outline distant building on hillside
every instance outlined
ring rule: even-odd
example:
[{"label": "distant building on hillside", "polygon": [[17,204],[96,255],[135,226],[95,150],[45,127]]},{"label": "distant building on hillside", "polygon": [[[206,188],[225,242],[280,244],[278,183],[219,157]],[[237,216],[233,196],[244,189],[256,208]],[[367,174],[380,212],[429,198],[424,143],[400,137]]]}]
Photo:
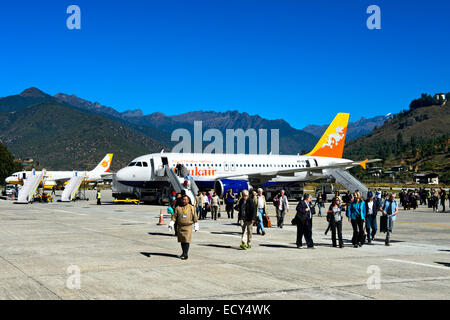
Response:
[{"label": "distant building on hillside", "polygon": [[400,172],[404,171],[404,169],[403,165],[399,165],[391,167],[391,171],[396,172]]},{"label": "distant building on hillside", "polygon": [[395,172],[391,170],[387,170],[389,171],[386,171],[383,173],[385,177],[388,177],[395,178]]},{"label": "distant building on hillside", "polygon": [[380,177],[382,174],[382,167],[371,167],[368,173],[373,176]]},{"label": "distant building on hillside", "polygon": [[414,175],[414,179],[416,183],[427,184],[439,184],[439,181],[438,174],[434,173],[419,173]]},{"label": "distant building on hillside", "polygon": [[442,102],[443,103],[447,102],[446,101],[446,94],[444,93],[438,93],[434,95],[434,99],[435,99]]}]

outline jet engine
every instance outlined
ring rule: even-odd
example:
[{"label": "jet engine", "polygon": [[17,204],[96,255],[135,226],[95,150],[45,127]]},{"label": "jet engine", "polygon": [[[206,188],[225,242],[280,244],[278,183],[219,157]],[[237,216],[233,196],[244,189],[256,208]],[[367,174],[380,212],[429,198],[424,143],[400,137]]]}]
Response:
[{"label": "jet engine", "polygon": [[214,190],[221,199],[230,188],[232,189],[233,193],[239,193],[243,190],[247,189],[248,190],[252,188],[248,181],[244,180],[242,180],[220,179],[222,180],[216,180],[214,186]]}]

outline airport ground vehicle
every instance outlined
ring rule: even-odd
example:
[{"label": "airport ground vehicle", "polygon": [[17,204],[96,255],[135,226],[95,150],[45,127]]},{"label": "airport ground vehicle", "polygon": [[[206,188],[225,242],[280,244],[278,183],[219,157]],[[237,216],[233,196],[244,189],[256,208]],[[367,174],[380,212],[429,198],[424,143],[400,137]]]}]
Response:
[{"label": "airport ground vehicle", "polygon": [[294,185],[289,185],[283,186],[275,185],[261,188],[264,190],[266,197],[266,201],[270,201],[279,193],[281,189],[285,189],[287,197],[290,199],[300,200],[303,196],[304,192],[304,188],[302,184],[292,184]]},{"label": "airport ground vehicle", "polygon": [[323,196],[325,193],[326,197],[326,201],[329,202],[334,198],[336,190],[337,191],[339,191],[339,188],[332,184],[320,184],[315,190],[315,194],[317,198],[318,193],[321,192]]},{"label": "airport ground vehicle", "polygon": [[16,190],[15,186],[10,184],[7,184],[5,187],[5,196],[10,197],[11,197],[12,194],[15,194]]}]

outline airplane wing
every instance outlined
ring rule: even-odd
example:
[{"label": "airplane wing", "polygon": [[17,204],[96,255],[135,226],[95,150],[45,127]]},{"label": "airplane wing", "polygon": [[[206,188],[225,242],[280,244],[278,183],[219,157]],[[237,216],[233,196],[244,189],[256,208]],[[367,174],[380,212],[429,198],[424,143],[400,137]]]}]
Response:
[{"label": "airplane wing", "polygon": [[324,169],[330,169],[335,168],[348,169],[359,165],[366,169],[366,164],[381,161],[381,159],[373,159],[369,160],[367,159],[363,161],[352,161],[341,163],[337,163],[324,166],[309,167],[293,168],[277,168],[273,171],[261,172],[259,168],[253,172],[250,172],[244,175],[234,173],[218,175],[216,179],[228,179],[245,176],[249,178],[264,178],[269,179],[273,178],[277,176],[295,176],[295,173],[300,172],[307,172],[320,171]]}]

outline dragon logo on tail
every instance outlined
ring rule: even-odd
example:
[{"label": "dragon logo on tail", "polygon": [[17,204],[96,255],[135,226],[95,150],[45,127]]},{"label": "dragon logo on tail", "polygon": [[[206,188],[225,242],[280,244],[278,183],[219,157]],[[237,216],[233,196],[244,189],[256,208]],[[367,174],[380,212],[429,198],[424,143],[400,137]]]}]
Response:
[{"label": "dragon logo on tail", "polygon": [[340,140],[344,139],[345,135],[344,132],[344,128],[340,126],[336,127],[336,133],[330,133],[326,139],[326,143],[323,144],[321,148],[323,148],[327,146],[332,149],[334,147],[332,146],[337,146]]}]

